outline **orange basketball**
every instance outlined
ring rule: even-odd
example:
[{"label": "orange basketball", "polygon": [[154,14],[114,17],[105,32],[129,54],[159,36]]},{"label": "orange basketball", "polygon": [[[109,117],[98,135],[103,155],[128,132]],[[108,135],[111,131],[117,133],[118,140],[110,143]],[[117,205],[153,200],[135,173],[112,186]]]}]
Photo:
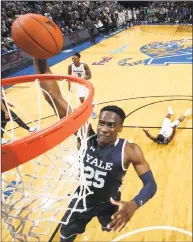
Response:
[{"label": "orange basketball", "polygon": [[63,36],[61,31],[57,25],[50,19],[44,16],[36,14],[30,14],[26,14],[19,17],[13,22],[12,27],[11,34],[12,32],[12,37],[17,47],[21,49],[30,55],[37,58],[46,59],[59,53],[63,46]]}]

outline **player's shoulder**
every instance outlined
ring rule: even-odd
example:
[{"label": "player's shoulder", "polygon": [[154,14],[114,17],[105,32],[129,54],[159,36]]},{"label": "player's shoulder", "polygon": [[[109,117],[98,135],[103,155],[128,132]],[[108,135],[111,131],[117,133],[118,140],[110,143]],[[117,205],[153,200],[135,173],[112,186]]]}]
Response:
[{"label": "player's shoulder", "polygon": [[89,68],[88,64],[84,63],[80,63],[83,64],[84,68],[87,69]]},{"label": "player's shoulder", "polygon": [[126,140],[125,148],[125,152],[128,156],[132,155],[130,156],[136,155],[142,153],[142,149],[141,148],[138,144],[134,143],[133,142],[128,140],[127,142]]},{"label": "player's shoulder", "polygon": [[71,68],[73,65],[73,63],[72,63],[68,65],[68,68]]}]

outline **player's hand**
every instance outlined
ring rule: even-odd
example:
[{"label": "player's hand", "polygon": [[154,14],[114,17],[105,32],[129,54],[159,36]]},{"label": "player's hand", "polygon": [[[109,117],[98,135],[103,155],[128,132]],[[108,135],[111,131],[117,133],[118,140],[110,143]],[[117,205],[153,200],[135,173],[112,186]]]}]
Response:
[{"label": "player's hand", "polygon": [[144,129],[142,130],[146,133],[148,133],[149,129]]},{"label": "player's hand", "polygon": [[5,119],[8,120],[10,119],[9,113],[7,112],[5,112]]},{"label": "player's hand", "polygon": [[110,200],[112,204],[119,207],[118,211],[111,216],[112,220],[107,226],[107,228],[111,228],[114,232],[115,231],[118,229],[119,229],[119,232],[123,229],[130,219],[131,219],[135,212],[138,208],[135,202],[133,201],[127,202],[119,201],[115,201],[112,197]]}]

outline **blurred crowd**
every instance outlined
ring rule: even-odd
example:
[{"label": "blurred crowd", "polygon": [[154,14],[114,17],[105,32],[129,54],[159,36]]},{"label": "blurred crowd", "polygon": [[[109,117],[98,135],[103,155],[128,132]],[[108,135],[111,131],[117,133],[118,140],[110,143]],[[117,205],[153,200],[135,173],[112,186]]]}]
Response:
[{"label": "blurred crowd", "polygon": [[149,2],[148,6],[144,7],[139,6],[138,8],[125,8],[116,1],[71,1],[67,2],[57,1],[27,1],[23,2],[19,1],[11,2],[1,1],[1,15],[2,21],[1,30],[2,46],[1,53],[3,54],[17,49],[11,38],[11,26],[14,20],[19,16],[28,13],[37,13],[48,17],[58,24],[64,35],[65,34],[72,33],[87,28],[89,29],[96,28],[100,31],[102,29],[107,36],[109,33],[123,27],[127,28],[137,23],[165,23],[169,24],[175,23],[184,24],[192,22],[192,9],[190,3],[192,2],[178,1],[161,1]]},{"label": "blurred crowd", "polygon": [[182,24],[191,23],[192,21],[192,3],[187,1],[154,1],[156,2],[151,2],[151,3],[148,8],[146,8],[145,20],[151,23],[167,23],[171,24],[175,23],[178,24]]}]

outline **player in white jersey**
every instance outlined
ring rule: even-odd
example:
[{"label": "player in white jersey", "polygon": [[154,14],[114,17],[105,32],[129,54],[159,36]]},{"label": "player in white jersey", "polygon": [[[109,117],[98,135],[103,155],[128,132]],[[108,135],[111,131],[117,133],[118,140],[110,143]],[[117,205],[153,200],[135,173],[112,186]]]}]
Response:
[{"label": "player in white jersey", "polygon": [[[72,57],[72,59],[73,63],[68,66],[68,75],[71,75],[80,77],[84,79],[89,80],[91,79],[91,73],[90,69],[88,65],[84,63],[81,63],[80,60],[81,55],[79,53],[75,53]],[[79,98],[81,103],[83,103],[85,99],[85,98],[88,94],[88,93],[85,87],[82,85],[77,84],[77,94]],[[93,110],[93,112],[92,117],[95,118],[96,118],[96,112]],[[93,99],[93,108],[94,109],[96,105],[96,103]],[[68,82],[69,87],[69,91],[71,88],[71,84],[72,83]]]},{"label": "player in white jersey", "polygon": [[171,117],[174,113],[174,112],[169,105],[168,109],[168,113],[163,121],[163,123],[160,131],[157,137],[157,138],[152,136],[147,129],[143,129],[143,130],[148,138],[149,138],[156,143],[161,144],[166,144],[170,143],[173,138],[174,138],[176,131],[176,129],[185,118],[191,114],[191,110],[190,108],[188,109],[187,110],[183,116],[173,122],[171,122]]}]

